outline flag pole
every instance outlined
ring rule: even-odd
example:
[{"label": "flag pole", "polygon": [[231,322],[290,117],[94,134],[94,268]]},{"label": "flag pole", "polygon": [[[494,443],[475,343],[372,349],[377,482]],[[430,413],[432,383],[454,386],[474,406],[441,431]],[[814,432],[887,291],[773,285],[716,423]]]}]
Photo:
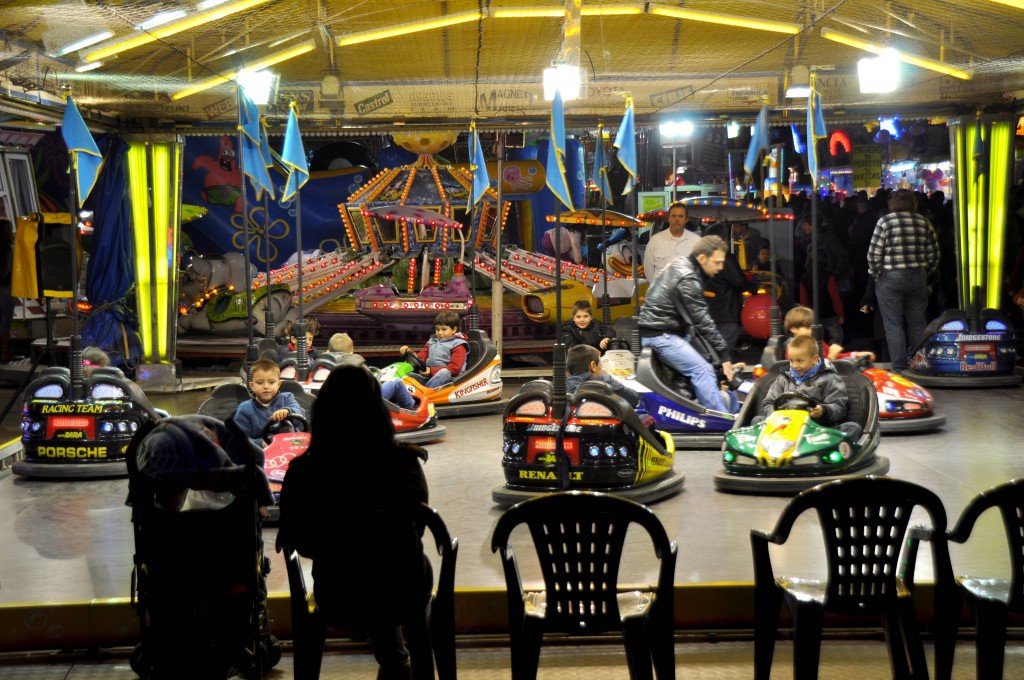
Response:
[{"label": "flag pole", "polygon": [[243,140],[244,132],[242,128],[243,98],[243,89],[238,85],[236,92],[236,100],[238,108],[238,152],[236,156],[239,167],[241,186],[242,216],[243,228],[245,272],[246,302],[248,312],[247,327],[247,341],[245,361],[246,387],[251,380],[251,366],[258,358],[252,319],[253,306],[252,285],[252,266],[250,248],[250,228],[249,224],[245,169],[244,165]]},{"label": "flag pole", "polygon": [[78,216],[79,212],[77,187],[79,179],[79,172],[76,159],[77,152],[69,152],[73,176],[69,186],[71,236],[72,240],[72,296],[70,302],[70,311],[72,322],[72,334],[70,340],[70,348],[69,365],[71,377],[72,396],[73,400],[80,400],[84,398],[85,387],[82,348],[82,339],[80,332],[77,302],[79,298],[78,239]]}]

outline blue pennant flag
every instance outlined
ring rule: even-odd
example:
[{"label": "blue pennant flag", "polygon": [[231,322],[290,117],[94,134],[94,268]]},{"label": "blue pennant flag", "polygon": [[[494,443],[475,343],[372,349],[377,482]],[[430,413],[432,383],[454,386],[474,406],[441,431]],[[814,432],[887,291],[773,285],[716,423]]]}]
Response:
[{"label": "blue pennant flag", "polygon": [[758,167],[758,159],[761,151],[768,147],[768,107],[765,103],[761,108],[752,130],[750,143],[744,161],[744,170],[748,176],[753,176],[755,167]]},{"label": "blue pennant flag", "polygon": [[614,147],[618,149],[617,158],[628,174],[627,181],[622,195],[628,194],[632,189],[637,176],[637,160],[634,119],[633,102],[632,98],[627,96],[626,110],[616,136]]},{"label": "blue pennant flag", "polygon": [[552,107],[551,126],[551,134],[545,167],[547,186],[559,201],[563,203],[570,212],[574,210],[565,174],[565,136],[563,103],[560,91],[556,90]]},{"label": "blue pennant flag", "polygon": [[818,172],[817,141],[827,136],[826,128],[821,107],[821,99],[816,90],[816,76],[812,72],[810,80],[810,93],[808,99],[807,128],[807,144],[808,170],[811,176],[812,185],[816,190],[818,183]]},{"label": "blue pennant flag", "polygon": [[487,171],[485,158],[480,141],[479,135],[474,121],[470,126],[469,149],[469,156],[471,160],[470,168],[472,173],[472,187],[468,209],[471,210],[484,196],[490,185],[490,181]]},{"label": "blue pennant flag", "polygon": [[71,165],[78,197],[78,206],[80,209],[96,183],[103,159],[94,140],[85,123],[72,97],[68,96],[61,129],[62,136],[71,158]]},{"label": "blue pennant flag", "polygon": [[286,170],[287,177],[281,200],[286,201],[296,194],[309,179],[309,170],[297,120],[297,108],[293,101],[290,105],[290,110],[285,133],[281,161]]},{"label": "blue pennant flag", "polygon": [[241,154],[244,173],[252,181],[257,200],[262,198],[262,192],[267,191],[272,199],[274,196],[273,186],[268,170],[273,161],[270,155],[265,131],[256,105],[246,96],[243,88],[238,87],[239,107],[239,128],[242,133],[241,140]]},{"label": "blue pennant flag", "polygon": [[599,124],[598,129],[597,141],[595,146],[593,174],[591,178],[596,188],[601,194],[606,205],[612,205],[613,201],[610,185],[608,178],[607,158],[604,147],[603,130],[603,126]]}]

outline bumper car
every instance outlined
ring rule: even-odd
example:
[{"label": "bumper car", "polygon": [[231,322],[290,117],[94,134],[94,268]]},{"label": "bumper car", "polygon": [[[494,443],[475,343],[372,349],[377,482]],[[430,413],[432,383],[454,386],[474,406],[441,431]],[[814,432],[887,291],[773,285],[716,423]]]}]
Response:
[{"label": "bumper car", "polygon": [[927,387],[1000,387],[1018,385],[1022,379],[1021,371],[1016,368],[1016,341],[1011,321],[998,310],[985,309],[973,320],[962,310],[947,310],[928,325],[918,345],[910,351],[909,369],[903,373],[908,379]]},{"label": "bumper car", "polygon": [[879,423],[881,432],[887,434],[905,434],[931,431],[943,426],[946,421],[945,416],[934,412],[933,399],[929,391],[904,377],[887,370],[873,366],[869,363],[862,364],[858,363],[862,374],[871,381],[877,397],[879,412]]},{"label": "bumper car", "polygon": [[702,406],[695,397],[688,380],[662,363],[649,347],[641,351],[634,380],[623,380],[628,386],[641,394],[641,401],[637,411],[640,416],[650,416],[653,420],[653,428],[671,435],[676,448],[695,449],[717,449],[721,444],[723,435],[734,426],[735,419],[731,414],[715,411]]},{"label": "bumper car", "polygon": [[[446,427],[439,425],[433,405],[422,399],[418,399],[415,409],[402,409],[390,402],[386,402],[397,440],[406,443],[419,444],[439,441],[446,436]],[[365,365],[363,357],[357,354],[322,352],[315,361],[311,362],[306,379],[298,381],[298,358],[294,353],[287,355],[281,362],[281,379],[297,382],[305,391],[315,395],[332,371],[339,365]]]},{"label": "bumper car", "polygon": [[488,414],[503,410],[508,403],[508,399],[502,399],[501,362],[494,344],[483,330],[476,329],[467,331],[469,346],[465,370],[450,383],[437,388],[429,388],[408,375],[415,371],[421,371],[426,367],[416,354],[407,351],[402,360],[382,369],[378,376],[382,382],[393,379],[403,379],[409,391],[418,402],[431,404],[439,417]]},{"label": "bumper car", "polygon": [[804,395],[794,392],[791,399],[762,422],[753,424],[754,417],[759,415],[762,399],[772,381],[790,366],[788,361],[780,361],[771,366],[763,377],[756,382],[738,414],[734,428],[726,434],[722,446],[724,469],[714,475],[715,489],[722,491],[762,494],[794,494],[821,483],[857,476],[885,474],[889,468],[889,459],[875,455],[880,441],[878,403],[872,383],[851,362],[839,361],[833,364],[846,386],[849,400],[846,420],[859,424],[863,433],[855,440],[843,432],[814,423],[806,413],[815,404]]},{"label": "bumper car", "polygon": [[[935,412],[933,398],[930,392],[906,377],[874,365],[866,357],[856,359],[840,360],[844,363],[853,363],[873,385],[877,399],[880,431],[889,434],[905,434],[929,432],[944,426],[946,421],[945,416]],[[762,364],[771,366],[785,355],[785,344],[780,336],[773,336],[762,357]]]},{"label": "bumper car", "polygon": [[553,413],[553,386],[549,380],[536,380],[528,383],[510,400],[505,410],[502,465],[506,483],[492,490],[492,500],[498,505],[511,505],[533,496],[570,489],[601,491],[626,497],[641,503],[653,502],[678,492],[684,484],[684,474],[673,469],[675,449],[670,436],[654,434],[628,404],[612,392],[608,385],[597,381],[583,383],[565,406],[565,416],[559,417]]},{"label": "bumper car", "polygon": [[23,411],[21,443],[24,457],[13,465],[13,472],[19,476],[45,478],[84,478],[128,476],[125,454],[131,438],[144,422],[160,420],[163,415],[154,408],[139,386],[125,377],[117,367],[97,367],[85,385],[83,398],[73,399],[70,369],[56,366],[44,369],[41,375],[27,386]]}]

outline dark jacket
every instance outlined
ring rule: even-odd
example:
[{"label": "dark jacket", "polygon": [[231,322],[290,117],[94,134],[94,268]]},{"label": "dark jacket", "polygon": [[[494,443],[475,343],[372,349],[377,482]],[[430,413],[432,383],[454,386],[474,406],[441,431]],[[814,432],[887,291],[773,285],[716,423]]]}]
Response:
[{"label": "dark jacket", "polygon": [[[373,450],[371,455],[355,446],[347,446],[338,440],[337,450],[300,455],[291,461],[283,482],[280,501],[281,513],[279,543],[298,549],[301,554],[312,558],[315,598],[324,615],[330,622],[359,621],[380,617],[401,619],[401,612],[423,606],[431,588],[432,572],[422,547],[422,530],[401,510],[409,504],[428,501],[428,487],[420,461],[427,456],[420,447],[395,442]],[[327,457],[350,461],[346,465]]]},{"label": "dark jacket", "polygon": [[729,252],[726,256],[725,264],[721,272],[712,277],[700,270],[704,287],[704,293],[711,317],[717,323],[739,323],[743,304],[742,292],[757,293],[758,285],[747,278],[735,255]]},{"label": "dark jacket", "polygon": [[262,446],[262,435],[271,414],[280,409],[286,409],[291,413],[302,416],[306,415],[304,408],[298,403],[294,395],[290,392],[279,392],[269,404],[265,405],[252,398],[239,404],[234,415],[234,420],[239,427],[255,444]]},{"label": "dark jacket", "polygon": [[761,415],[768,417],[777,407],[775,401],[783,393],[800,392],[822,405],[824,410],[820,423],[827,426],[835,426],[847,421],[848,396],[845,384],[829,360],[822,358],[823,365],[817,373],[798,385],[787,370],[775,378],[765,394],[761,404]]},{"label": "dark jacket", "polygon": [[684,336],[691,332],[698,334],[713,347],[722,362],[731,360],[727,346],[710,314],[705,298],[700,266],[693,255],[674,259],[651,285],[646,294],[640,313],[638,325],[641,337],[653,337],[666,332]]},{"label": "dark jacket", "polygon": [[615,338],[615,332],[613,328],[604,324],[593,321],[585,328],[581,329],[573,321],[563,324],[560,335],[560,342],[568,349],[577,345],[588,345],[600,350],[600,343],[603,338]]},{"label": "dark jacket", "polygon": [[635,407],[639,403],[640,395],[632,389],[628,387],[606,373],[596,374],[587,373],[574,374],[567,377],[566,384],[566,394],[572,394],[583,384],[588,381],[598,381],[603,382],[609,385],[614,393],[625,400],[631,407]]}]

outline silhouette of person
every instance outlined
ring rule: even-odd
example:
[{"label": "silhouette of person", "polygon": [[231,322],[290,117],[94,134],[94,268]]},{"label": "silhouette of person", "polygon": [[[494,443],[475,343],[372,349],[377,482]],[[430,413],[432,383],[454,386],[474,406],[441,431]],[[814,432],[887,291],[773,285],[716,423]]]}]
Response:
[{"label": "silhouette of person", "polygon": [[[372,642],[381,680],[410,678],[410,661],[400,625],[420,617],[429,600],[433,581],[431,566],[423,552],[422,530],[403,509],[428,500],[428,488],[421,464],[427,454],[421,447],[395,442],[390,415],[383,402],[378,382],[364,366],[341,366],[334,369],[322,387],[313,408],[311,444],[305,453],[291,461],[283,483],[280,501],[279,545],[289,546],[313,561],[314,596],[326,624],[366,631]],[[350,436],[359,431],[358,445]]]}]

